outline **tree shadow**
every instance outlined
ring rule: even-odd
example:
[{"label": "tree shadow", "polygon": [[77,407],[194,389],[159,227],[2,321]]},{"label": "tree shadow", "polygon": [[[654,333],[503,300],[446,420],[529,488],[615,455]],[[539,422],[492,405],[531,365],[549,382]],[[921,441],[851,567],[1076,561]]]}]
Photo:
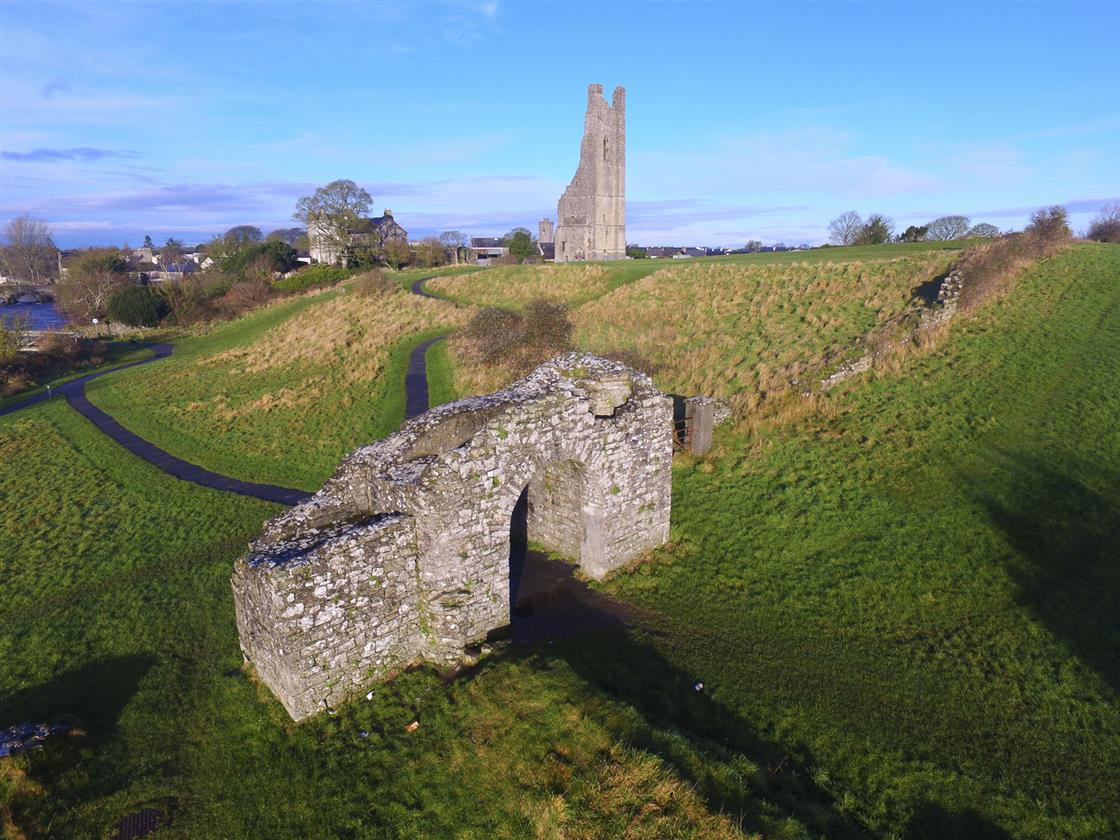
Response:
[{"label": "tree shadow", "polygon": [[921,806],[914,814],[908,824],[903,836],[908,840],[1013,840],[1013,836],[979,813],[970,809],[954,812],[948,810],[938,803],[929,802]]},{"label": "tree shadow", "polygon": [[1009,569],[1019,588],[1021,603],[1114,690],[1120,690],[1120,548],[1120,476],[1091,463],[1067,457],[1062,465],[1047,464],[1035,457],[994,449],[992,458],[999,467],[998,485],[985,488],[982,481],[966,480],[971,496],[984,506],[992,523],[1004,534],[1022,558]]}]

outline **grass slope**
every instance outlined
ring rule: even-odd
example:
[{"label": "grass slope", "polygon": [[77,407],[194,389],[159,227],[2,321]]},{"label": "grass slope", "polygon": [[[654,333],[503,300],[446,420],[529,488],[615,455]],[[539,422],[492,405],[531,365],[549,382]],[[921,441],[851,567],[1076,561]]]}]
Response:
[{"label": "grass slope", "polygon": [[447,330],[466,316],[451,304],[403,293],[381,296],[334,290],[269,307],[204,335],[177,342],[174,356],[150,368],[130,371],[90,383],[89,398],[131,430],[181,458],[228,476],[312,490],[318,488],[351,449],[394,430],[404,418],[403,379],[409,351],[421,340]]},{"label": "grass slope", "polygon": [[[715,458],[682,459],[675,470],[673,545],[604,587],[631,604],[638,620],[633,630],[497,654],[451,684],[421,668],[328,716],[294,728],[269,694],[241,673],[228,579],[232,560],[275,507],[174,481],[124,453],[60,403],[0,419],[0,574],[0,722],[70,718],[88,734],[50,742],[43,752],[0,761],[0,813],[35,835],[99,836],[140,801],[175,795],[181,811],[167,837],[675,837],[679,836],[1100,838],[1120,834],[1120,732],[1118,634],[1120,499],[1120,247],[1079,245],[1022,277],[1017,292],[953,326],[947,341],[890,376],[852,380],[829,394],[830,412],[746,437],[723,431]],[[433,399],[449,390],[438,344]]]}]

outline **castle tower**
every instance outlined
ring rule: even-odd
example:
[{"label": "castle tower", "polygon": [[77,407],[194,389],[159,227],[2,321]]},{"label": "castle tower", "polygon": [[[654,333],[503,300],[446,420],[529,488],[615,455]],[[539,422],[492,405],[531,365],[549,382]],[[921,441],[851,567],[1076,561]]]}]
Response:
[{"label": "castle tower", "polygon": [[625,92],[621,86],[615,88],[611,105],[604,100],[602,85],[593,84],[588,86],[588,101],[579,167],[558,203],[558,223],[555,239],[555,262],[567,262],[577,260],[604,260],[625,258]]},{"label": "castle tower", "polygon": [[545,244],[554,242],[554,229],[552,220],[549,218],[542,218],[539,223],[538,230],[538,241]]}]

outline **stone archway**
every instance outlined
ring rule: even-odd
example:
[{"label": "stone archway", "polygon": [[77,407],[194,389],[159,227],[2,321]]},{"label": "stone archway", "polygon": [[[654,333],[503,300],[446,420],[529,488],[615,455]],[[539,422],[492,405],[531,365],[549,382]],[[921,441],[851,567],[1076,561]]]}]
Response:
[{"label": "stone archway", "polygon": [[398,433],[354,452],[314,497],[271,521],[235,569],[232,583],[243,652],[296,720],[343,699],[357,687],[420,659],[450,664],[462,659],[464,646],[509,623],[509,518],[524,488],[530,488],[529,538],[578,562],[586,576],[600,578],[668,538],[671,499],[672,403],[645,375],[620,364],[584,354],[570,354],[547,363],[505,391],[447,404],[407,422]]}]

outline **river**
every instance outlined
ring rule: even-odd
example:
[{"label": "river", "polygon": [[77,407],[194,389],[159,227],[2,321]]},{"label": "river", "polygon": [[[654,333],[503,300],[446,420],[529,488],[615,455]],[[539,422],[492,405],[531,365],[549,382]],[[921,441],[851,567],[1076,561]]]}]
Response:
[{"label": "river", "polygon": [[66,326],[68,322],[66,318],[58,309],[54,301],[45,303],[25,303],[0,305],[0,318],[9,321],[27,316],[31,330],[41,330],[58,329]]}]

